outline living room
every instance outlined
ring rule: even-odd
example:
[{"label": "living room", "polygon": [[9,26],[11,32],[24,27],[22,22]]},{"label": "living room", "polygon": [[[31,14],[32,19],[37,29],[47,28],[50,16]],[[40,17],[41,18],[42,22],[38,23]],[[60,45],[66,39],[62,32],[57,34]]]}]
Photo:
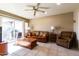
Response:
[{"label": "living room", "polygon": [[[7,55],[9,55],[9,56],[54,56],[55,55],[55,56],[65,56],[65,55],[68,56],[68,55],[71,55],[71,56],[79,56],[79,51],[78,51],[78,48],[79,48],[79,27],[78,27],[79,26],[79,19],[78,19],[79,18],[79,4],[78,3],[72,3],[70,4],[70,3],[62,3],[59,5],[56,4],[56,3],[36,3],[34,4],[33,3],[31,4],[31,3],[8,3],[7,5],[6,3],[0,4],[0,15],[2,16],[0,18],[2,19],[0,21],[1,22],[0,25],[3,29],[2,29],[2,35],[3,35],[2,40],[0,40],[0,43],[3,43],[3,42],[1,42],[1,41],[6,41],[6,42],[9,42],[7,44],[8,45],[8,51],[10,51],[11,50],[11,46],[13,48],[15,47],[15,51],[13,51],[11,54],[8,53]],[[65,37],[65,39],[69,39],[67,42],[69,42],[69,43],[67,43],[67,46],[65,41],[67,40],[63,41],[63,42],[60,42],[58,37],[59,35],[64,35],[65,34],[66,35],[65,33],[67,33],[67,36],[70,35],[71,38],[69,38],[67,37],[67,38]],[[73,41],[73,43],[70,43],[71,42],[72,35],[76,35],[77,40]],[[32,41],[33,42],[33,44],[32,43],[30,43],[31,45],[29,45],[29,43],[22,39],[26,39],[27,41]],[[0,49],[2,49],[2,51],[5,51],[6,50],[7,51],[7,49],[5,48],[3,50],[1,47]],[[18,41],[16,42],[16,44],[11,42],[12,42]],[[18,53],[18,52],[23,51],[21,53]],[[19,36],[17,36],[17,33],[19,34]],[[5,35],[5,32],[8,33]],[[74,47],[71,47],[72,44]],[[9,28],[9,32],[7,30]],[[44,9],[41,9],[41,8],[44,8]],[[33,11],[36,11],[33,13]],[[27,40],[27,37],[29,40]],[[38,6],[40,7],[38,8]],[[13,31],[11,32],[11,30]],[[13,38],[14,40],[12,40]],[[20,41],[19,39],[21,39]],[[64,44],[63,42],[65,42]],[[12,43],[12,45],[10,43]],[[9,20],[11,20],[9,21]],[[22,21],[24,21],[22,22]],[[12,25],[10,26],[10,25]],[[19,29],[21,29],[19,30]],[[63,33],[64,32],[64,34]],[[41,33],[39,34],[39,33]],[[40,36],[40,35],[42,35]],[[43,36],[45,36],[43,37]],[[3,39],[3,38],[5,38]],[[47,39],[47,38],[49,38]],[[54,38],[52,39],[52,38]],[[9,40],[9,39],[11,39]],[[35,39],[33,40],[33,39]],[[53,40],[55,40],[53,41]],[[36,42],[34,43],[34,42]],[[19,48],[19,47],[21,47]],[[38,9],[39,9],[39,10]],[[4,20],[4,21],[3,20]],[[6,21],[5,20],[6,20]],[[17,21],[16,20],[17,20]],[[7,22],[8,22],[8,23]],[[5,25],[5,26],[4,25]],[[7,25],[7,26],[6,25]],[[6,28],[7,28],[7,29]],[[5,31],[6,30],[6,31]],[[16,31],[15,30],[16,30]],[[20,33],[20,34],[19,33]],[[69,33],[69,34],[68,33]],[[71,33],[71,34],[70,33]],[[7,37],[6,37],[7,36]],[[7,38],[8,37],[8,38]],[[13,46],[14,45],[14,46]],[[27,45],[28,45],[28,46]],[[12,46],[13,46],[13,47]],[[27,46],[27,47],[26,47]],[[18,47],[18,48],[17,48]],[[9,49],[10,48],[10,49]],[[30,49],[29,48],[30,48]],[[32,49],[31,49],[32,48]],[[2,52],[1,52],[2,53]],[[30,53],[29,53],[30,52]],[[5,53],[4,54],[5,54]]]}]

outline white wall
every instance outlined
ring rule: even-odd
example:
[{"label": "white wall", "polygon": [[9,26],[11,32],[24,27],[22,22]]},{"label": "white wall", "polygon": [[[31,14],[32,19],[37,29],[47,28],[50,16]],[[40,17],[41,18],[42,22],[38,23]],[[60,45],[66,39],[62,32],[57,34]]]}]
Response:
[{"label": "white wall", "polygon": [[74,14],[74,18],[75,22],[74,25],[74,31],[75,31],[77,35],[78,45],[78,49],[79,47],[79,9],[75,11]]}]

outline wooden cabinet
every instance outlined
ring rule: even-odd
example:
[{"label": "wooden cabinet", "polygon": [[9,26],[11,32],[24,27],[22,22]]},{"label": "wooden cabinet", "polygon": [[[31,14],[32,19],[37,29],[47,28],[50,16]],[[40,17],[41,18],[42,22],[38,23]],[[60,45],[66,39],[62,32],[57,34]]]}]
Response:
[{"label": "wooden cabinet", "polygon": [[57,36],[57,34],[51,32],[50,34],[49,32],[49,41],[52,42],[56,42]]},{"label": "wooden cabinet", "polygon": [[7,50],[7,43],[5,42],[0,42],[0,55],[6,55],[8,53]]}]

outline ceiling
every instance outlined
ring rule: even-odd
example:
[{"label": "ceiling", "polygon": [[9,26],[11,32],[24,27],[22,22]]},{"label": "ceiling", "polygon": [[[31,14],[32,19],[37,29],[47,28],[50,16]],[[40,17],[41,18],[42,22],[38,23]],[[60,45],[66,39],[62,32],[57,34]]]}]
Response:
[{"label": "ceiling", "polygon": [[33,15],[33,11],[25,11],[25,9],[30,9],[30,8],[26,6],[28,5],[34,5],[35,7],[36,3],[0,3],[0,10],[3,10],[17,15],[30,19],[34,19],[35,18],[47,16],[60,14],[69,12],[73,12],[75,10],[79,8],[79,3],[62,3],[59,5],[58,5],[55,3],[42,3],[41,2],[40,7],[47,7],[50,9],[41,9],[47,12],[45,15],[45,13],[37,12],[36,16]]}]

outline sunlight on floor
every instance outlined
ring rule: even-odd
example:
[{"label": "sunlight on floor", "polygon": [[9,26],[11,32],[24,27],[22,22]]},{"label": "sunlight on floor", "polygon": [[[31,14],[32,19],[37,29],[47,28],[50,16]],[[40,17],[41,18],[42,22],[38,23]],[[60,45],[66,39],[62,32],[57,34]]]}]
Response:
[{"label": "sunlight on floor", "polygon": [[15,43],[9,43],[8,46],[8,54],[10,54],[22,48],[22,47],[15,45]]}]

